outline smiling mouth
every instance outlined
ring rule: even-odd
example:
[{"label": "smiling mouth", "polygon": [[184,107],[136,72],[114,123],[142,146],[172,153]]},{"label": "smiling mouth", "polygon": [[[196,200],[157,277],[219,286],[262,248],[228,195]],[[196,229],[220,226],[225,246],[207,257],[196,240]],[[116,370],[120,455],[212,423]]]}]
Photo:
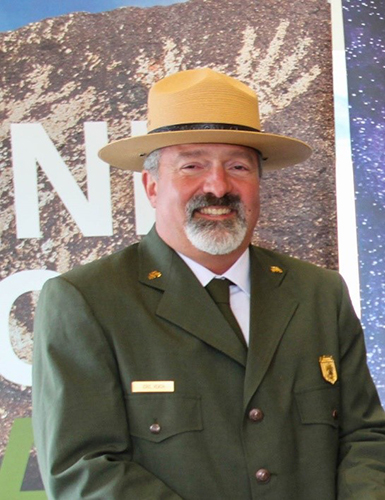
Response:
[{"label": "smiling mouth", "polygon": [[225,194],[224,196],[219,198],[209,193],[201,195],[197,195],[191,198],[186,205],[186,213],[187,221],[194,221],[200,224],[215,224],[216,228],[218,223],[234,223],[235,220],[244,219],[243,212],[243,207],[239,195]]},{"label": "smiling mouth", "polygon": [[234,211],[230,208],[228,207],[218,207],[211,206],[207,207],[204,207],[197,209],[197,212],[203,215],[216,216],[221,216],[230,214],[230,213]]}]

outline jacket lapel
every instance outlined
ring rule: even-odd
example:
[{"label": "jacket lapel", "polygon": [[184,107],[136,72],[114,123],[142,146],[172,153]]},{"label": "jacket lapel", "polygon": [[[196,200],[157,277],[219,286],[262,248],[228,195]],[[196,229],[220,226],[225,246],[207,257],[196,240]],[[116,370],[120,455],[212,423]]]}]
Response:
[{"label": "jacket lapel", "polygon": [[244,404],[245,408],[262,381],[267,371],[281,339],[290,320],[298,307],[298,301],[295,296],[294,287],[285,269],[271,257],[255,247],[251,247],[251,305],[250,328],[250,341],[244,389]]},{"label": "jacket lapel", "polygon": [[247,352],[207,292],[189,268],[177,254],[161,240],[153,228],[149,235],[140,243],[140,281],[145,285],[163,291],[157,310],[157,315],[176,325],[191,334],[245,366],[246,362]]}]

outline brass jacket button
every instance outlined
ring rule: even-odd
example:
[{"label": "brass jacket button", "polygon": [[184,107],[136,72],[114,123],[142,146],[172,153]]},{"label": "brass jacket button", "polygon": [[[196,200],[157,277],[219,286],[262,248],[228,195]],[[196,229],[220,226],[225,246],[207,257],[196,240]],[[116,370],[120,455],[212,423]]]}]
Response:
[{"label": "brass jacket button", "polygon": [[335,408],[335,410],[333,410],[332,415],[333,419],[336,420],[338,419],[339,415],[338,416],[338,412]]},{"label": "brass jacket button", "polygon": [[257,408],[252,408],[254,409],[251,409],[248,416],[249,416],[249,419],[255,422],[260,422],[264,419],[264,415],[263,411]]},{"label": "brass jacket button", "polygon": [[270,481],[271,475],[270,471],[266,469],[262,468],[258,470],[255,475],[258,483],[267,483]]},{"label": "brass jacket button", "polygon": [[157,423],[155,423],[151,425],[150,428],[149,427],[151,433],[155,434],[159,434],[161,430],[161,428],[159,424]]}]

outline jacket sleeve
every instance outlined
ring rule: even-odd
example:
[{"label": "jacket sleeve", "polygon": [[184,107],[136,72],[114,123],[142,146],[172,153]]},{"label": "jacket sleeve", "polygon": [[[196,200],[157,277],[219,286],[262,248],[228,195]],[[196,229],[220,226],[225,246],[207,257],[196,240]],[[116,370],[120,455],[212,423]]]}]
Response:
[{"label": "jacket sleeve", "polygon": [[118,369],[111,346],[93,312],[78,290],[64,279],[59,277],[47,282],[41,293],[35,319],[33,374],[33,425],[40,469],[48,497],[57,500],[91,499],[126,500],[176,500],[181,498],[156,477],[132,461],[132,448],[127,420],[124,395],[121,387]]},{"label": "jacket sleeve", "polygon": [[341,386],[341,405],[340,463],[338,473],[338,500],[383,500],[385,496],[385,417],[378,395],[367,366],[363,331],[351,305],[346,286],[343,284],[339,323],[339,327],[341,343],[340,374]]}]

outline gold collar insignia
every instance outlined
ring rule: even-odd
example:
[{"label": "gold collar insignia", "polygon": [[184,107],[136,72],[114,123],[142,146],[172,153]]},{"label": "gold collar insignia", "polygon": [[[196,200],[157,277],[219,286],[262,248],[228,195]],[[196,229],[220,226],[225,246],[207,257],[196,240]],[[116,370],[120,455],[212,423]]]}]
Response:
[{"label": "gold collar insignia", "polygon": [[282,274],[283,272],[283,271],[280,267],[276,266],[271,266],[270,269],[271,272],[274,273]]},{"label": "gold collar insignia", "polygon": [[151,280],[158,278],[159,278],[163,275],[162,274],[161,272],[157,270],[152,270],[148,275],[148,279]]}]

